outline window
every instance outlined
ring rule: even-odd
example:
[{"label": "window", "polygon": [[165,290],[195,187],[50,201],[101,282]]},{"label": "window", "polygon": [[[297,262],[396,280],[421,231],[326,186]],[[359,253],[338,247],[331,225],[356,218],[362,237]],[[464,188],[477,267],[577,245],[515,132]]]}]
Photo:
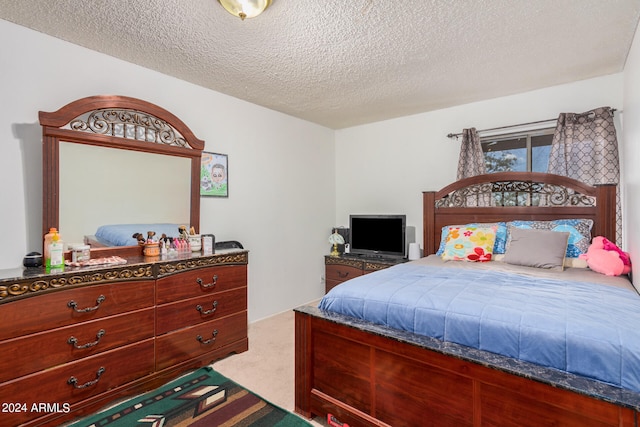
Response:
[{"label": "window", "polygon": [[543,172],[547,171],[548,162],[554,130],[553,128],[539,130],[483,137],[480,138],[482,148],[484,155],[487,173],[510,171],[522,171]]}]

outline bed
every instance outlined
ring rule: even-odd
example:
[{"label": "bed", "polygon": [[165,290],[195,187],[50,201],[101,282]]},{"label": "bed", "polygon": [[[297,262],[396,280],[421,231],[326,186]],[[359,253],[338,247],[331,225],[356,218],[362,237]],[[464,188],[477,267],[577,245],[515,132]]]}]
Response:
[{"label": "bed", "polygon": [[[463,179],[435,192],[423,192],[424,258],[345,282],[326,295],[319,307],[306,305],[295,310],[295,409],[305,417],[332,415],[336,421],[353,426],[495,425],[506,426],[574,425],[587,426],[637,426],[640,407],[640,334],[636,332],[640,319],[640,298],[626,276],[608,277],[582,267],[572,251],[583,251],[593,235],[615,240],[615,186],[589,186],[571,179],[550,174],[505,172]],[[490,225],[497,235],[498,225],[508,224],[505,260],[485,262],[444,261],[433,253],[442,252],[443,234],[451,225]],[[514,266],[512,251],[520,241],[530,245],[529,231],[513,231],[534,228],[538,237],[540,224],[557,226],[552,236],[567,235],[559,266]],[[590,224],[585,240],[565,233],[566,224]],[[473,317],[485,319],[483,324],[470,323]],[[418,308],[407,303],[413,300],[422,302]],[[551,244],[541,252],[553,252]],[[555,316],[562,323],[551,323]],[[373,299],[361,300],[365,294]],[[496,238],[490,245],[497,248]]]}]

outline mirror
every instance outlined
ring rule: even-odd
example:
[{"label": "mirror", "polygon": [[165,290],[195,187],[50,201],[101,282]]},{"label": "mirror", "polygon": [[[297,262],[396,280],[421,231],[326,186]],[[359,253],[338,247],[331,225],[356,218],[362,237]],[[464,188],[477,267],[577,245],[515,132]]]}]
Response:
[{"label": "mirror", "polygon": [[[191,165],[189,159],[158,154],[121,150],[61,141],[59,155],[60,174],[59,179],[59,226],[67,243],[83,243],[88,236],[94,236],[97,229],[102,225],[168,223],[189,225],[190,219],[189,211],[190,205],[189,181]],[[146,233],[146,228],[139,232]]]},{"label": "mirror", "polygon": [[[58,228],[66,243],[82,243],[86,236],[92,237],[99,226],[114,224],[170,223],[189,225],[199,232],[199,184],[201,152],[205,145],[177,117],[158,106],[134,98],[115,96],[97,96],[77,100],[52,113],[40,112],[40,122],[43,128],[43,235],[51,227]],[[134,254],[140,252],[140,247],[117,246],[109,251]],[[138,230],[146,234],[147,230]]]}]

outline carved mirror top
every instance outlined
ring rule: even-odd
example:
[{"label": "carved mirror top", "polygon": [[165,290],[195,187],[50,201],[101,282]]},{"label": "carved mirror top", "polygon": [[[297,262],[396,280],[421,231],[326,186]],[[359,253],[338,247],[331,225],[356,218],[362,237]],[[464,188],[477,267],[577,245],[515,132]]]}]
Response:
[{"label": "carved mirror top", "polygon": [[188,143],[181,134],[164,120],[143,112],[127,109],[101,109],[89,112],[75,119],[68,124],[68,128],[73,130],[112,136],[120,138],[131,139],[165,145],[189,148]]}]

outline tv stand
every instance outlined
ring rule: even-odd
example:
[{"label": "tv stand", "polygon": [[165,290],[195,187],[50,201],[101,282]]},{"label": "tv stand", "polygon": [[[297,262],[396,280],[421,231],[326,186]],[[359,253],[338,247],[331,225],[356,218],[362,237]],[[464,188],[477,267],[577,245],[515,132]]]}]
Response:
[{"label": "tv stand", "polygon": [[397,264],[407,262],[407,258],[395,258],[380,256],[345,254],[336,257],[332,256],[325,256],[325,293],[334,287],[343,282],[352,278],[390,267]]}]

